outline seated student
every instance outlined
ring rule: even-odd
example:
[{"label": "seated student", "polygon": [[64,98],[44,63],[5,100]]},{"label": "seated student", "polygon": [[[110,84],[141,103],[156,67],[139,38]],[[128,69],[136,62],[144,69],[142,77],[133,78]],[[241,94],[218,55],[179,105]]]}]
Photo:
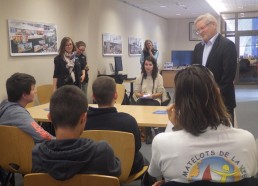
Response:
[{"label": "seated student", "polygon": [[71,85],[65,85],[55,91],[50,100],[50,112],[48,116],[54,126],[56,134],[56,140],[46,141],[35,146],[32,153],[32,172],[45,172],[49,174],[54,178],[58,180],[65,180],[70,178],[77,174],[85,173],[86,174],[98,174],[114,176],[118,177],[121,173],[121,168],[119,159],[115,157],[113,150],[106,142],[95,142],[89,139],[81,138],[80,137],[84,129],[87,118],[87,113],[88,103],[85,95],[78,87]]},{"label": "seated student", "polygon": [[[162,105],[161,104],[162,94],[164,90],[163,84],[163,80],[162,76],[158,73],[158,68],[156,59],[150,56],[148,56],[142,64],[141,69],[142,70],[140,75],[136,78],[134,92],[133,98],[137,105],[158,106]],[[152,134],[151,127],[145,127],[146,143],[147,144],[151,144],[153,138]],[[160,128],[159,131],[161,132],[164,130]]]},{"label": "seated student", "polygon": [[173,128],[171,132],[162,133],[157,135],[154,139],[152,145],[152,158],[148,172],[151,176],[156,177],[164,176],[165,182],[172,181],[187,183],[193,181],[206,180],[214,182],[235,182],[244,178],[252,177],[256,175],[258,162],[257,157],[257,149],[254,137],[250,132],[242,129],[233,128],[230,122],[230,116],[226,108],[220,95],[219,89],[216,84],[212,74],[206,67],[200,66],[191,66],[178,72],[175,77],[175,85],[174,104],[168,108],[168,118],[173,124]]},{"label": "seated student", "polygon": [[4,100],[0,105],[0,125],[5,125],[14,126],[19,128],[30,135],[34,140],[36,144],[45,140],[51,140],[53,137],[36,123],[34,119],[30,115],[28,111],[25,108],[27,104],[33,102],[36,91],[35,87],[36,81],[32,76],[27,74],[21,73],[16,73],[6,80],[6,87],[8,98],[8,100]]},{"label": "seated student", "polygon": [[132,169],[130,174],[136,173],[142,169],[144,165],[144,160],[142,155],[139,151],[141,147],[141,142],[139,129],[135,118],[130,115],[126,113],[117,112],[117,110],[114,106],[116,98],[117,100],[116,85],[114,79],[106,76],[102,76],[97,78],[94,82],[92,87],[94,100],[98,103],[98,108],[89,107],[88,114],[88,119],[86,125],[85,130],[110,130],[128,132],[133,134],[135,139],[135,155],[133,164]]}]

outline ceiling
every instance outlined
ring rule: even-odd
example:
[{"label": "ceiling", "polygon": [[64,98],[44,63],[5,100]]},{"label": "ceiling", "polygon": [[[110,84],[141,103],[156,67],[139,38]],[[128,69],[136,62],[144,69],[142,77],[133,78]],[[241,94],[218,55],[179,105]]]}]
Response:
[{"label": "ceiling", "polygon": [[[169,19],[178,18],[195,18],[200,15],[208,12],[215,16],[218,16],[218,13],[204,0],[118,0],[125,3],[156,15],[165,18]],[[258,11],[258,0],[212,0],[223,4],[224,12],[235,12]],[[159,7],[164,6],[166,7]]]}]

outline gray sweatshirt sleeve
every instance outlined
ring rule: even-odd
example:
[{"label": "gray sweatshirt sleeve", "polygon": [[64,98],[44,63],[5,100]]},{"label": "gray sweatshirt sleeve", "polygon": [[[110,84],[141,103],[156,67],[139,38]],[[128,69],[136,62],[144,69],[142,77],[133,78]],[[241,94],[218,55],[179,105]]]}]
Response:
[{"label": "gray sweatshirt sleeve", "polygon": [[14,106],[12,107],[11,107],[5,112],[1,118],[1,124],[5,125],[14,126],[18,127],[19,128],[28,134],[33,138],[35,143],[37,143],[41,142],[45,140],[49,140],[53,139],[53,136],[51,135],[40,126],[37,123],[30,115],[28,111],[24,108],[19,106]]}]

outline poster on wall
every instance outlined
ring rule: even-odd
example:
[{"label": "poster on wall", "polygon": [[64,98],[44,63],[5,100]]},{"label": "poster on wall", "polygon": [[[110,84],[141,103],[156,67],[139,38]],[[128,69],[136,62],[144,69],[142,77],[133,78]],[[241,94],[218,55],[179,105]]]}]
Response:
[{"label": "poster on wall", "polygon": [[53,24],[43,23],[39,23],[26,21],[16,20],[9,19],[8,22],[9,35],[10,47],[10,52],[11,56],[17,56],[40,55],[50,55],[57,54],[57,26]]},{"label": "poster on wall", "polygon": [[136,56],[141,55],[142,49],[142,38],[130,37],[128,39],[128,51],[130,56]]},{"label": "poster on wall", "polygon": [[122,55],[122,39],[121,35],[116,35],[107,33],[103,33],[103,55],[106,56],[117,56]]},{"label": "poster on wall", "polygon": [[189,40],[192,41],[201,41],[202,40],[200,36],[200,34],[199,36],[196,32],[196,29],[193,22],[190,22],[189,25]]}]

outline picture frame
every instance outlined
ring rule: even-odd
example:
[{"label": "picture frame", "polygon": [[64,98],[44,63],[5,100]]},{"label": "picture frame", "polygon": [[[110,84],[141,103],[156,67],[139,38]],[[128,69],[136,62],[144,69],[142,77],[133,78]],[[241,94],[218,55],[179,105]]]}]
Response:
[{"label": "picture frame", "polygon": [[103,56],[121,56],[122,54],[122,37],[121,35],[117,35],[108,33],[103,33],[102,36],[103,43],[102,46],[103,52]]},{"label": "picture frame", "polygon": [[10,49],[10,55],[13,56],[18,56],[41,55],[54,55],[58,54],[57,45],[57,27],[55,24],[47,23],[41,23],[28,21],[9,19],[8,22],[9,37]]},{"label": "picture frame", "polygon": [[142,38],[132,37],[128,37],[128,54],[131,56],[137,56],[141,55],[143,43]]},{"label": "picture frame", "polygon": [[196,30],[194,24],[194,22],[189,22],[189,40],[192,41],[201,41],[201,37],[200,36],[196,34]]}]

